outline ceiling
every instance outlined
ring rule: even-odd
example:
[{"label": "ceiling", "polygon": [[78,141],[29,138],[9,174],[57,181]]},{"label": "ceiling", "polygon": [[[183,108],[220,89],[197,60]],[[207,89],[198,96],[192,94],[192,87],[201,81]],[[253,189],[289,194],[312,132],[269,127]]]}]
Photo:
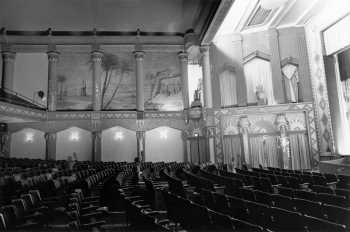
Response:
[{"label": "ceiling", "polygon": [[284,3],[278,8],[270,9],[270,13],[266,17],[261,24],[251,27],[248,25],[252,19],[257,16],[258,9],[261,5],[261,0],[236,0],[233,4],[217,33],[216,38],[217,37],[234,33],[247,33],[266,30],[270,28],[278,28],[294,26],[302,26],[308,19],[312,15],[319,12],[319,6],[326,0],[280,0]]},{"label": "ceiling", "polygon": [[118,32],[134,32],[139,29],[144,32],[156,32],[156,36],[167,35],[171,35],[182,36],[187,30],[192,29],[199,34],[204,34],[219,5],[222,0],[0,0],[0,27],[4,28],[8,31],[44,31],[51,27],[53,31],[73,32],[92,31],[95,27],[97,31]]}]

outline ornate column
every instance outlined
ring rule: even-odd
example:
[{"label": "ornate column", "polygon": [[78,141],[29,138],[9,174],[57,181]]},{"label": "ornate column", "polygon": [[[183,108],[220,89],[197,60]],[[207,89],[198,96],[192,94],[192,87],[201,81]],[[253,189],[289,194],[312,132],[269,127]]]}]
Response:
[{"label": "ornate column", "polygon": [[250,158],[249,139],[249,130],[250,124],[249,120],[247,116],[244,116],[240,117],[238,124],[240,134],[241,142],[241,146],[243,149],[242,164],[249,165],[250,163]]},{"label": "ornate column", "polygon": [[56,142],[57,136],[56,132],[46,132],[45,135],[46,146],[45,159],[48,160],[56,160]]},{"label": "ornate column", "polygon": [[10,51],[2,51],[2,58],[3,62],[2,73],[2,83],[1,87],[6,89],[13,90],[14,84],[14,69],[15,53]]},{"label": "ornate column", "polygon": [[102,143],[101,138],[101,131],[93,131],[92,134],[92,161],[100,161],[102,160],[101,143]]},{"label": "ornate column", "polygon": [[180,68],[182,79],[182,90],[183,104],[185,113],[187,113],[187,111],[189,107],[189,102],[188,83],[188,54],[185,52],[179,52],[178,55],[179,60],[180,64]]},{"label": "ornate column", "polygon": [[271,62],[270,60],[271,66],[272,78],[274,95],[276,104],[284,103],[286,102],[282,80],[281,62],[280,53],[279,38],[279,34],[277,29],[269,29],[268,31],[269,39],[269,43],[271,54]]},{"label": "ornate column", "polygon": [[59,52],[55,51],[49,51],[48,53],[47,51],[48,59],[48,93],[47,106],[49,111],[56,111],[57,97],[57,64],[59,57]]},{"label": "ornate column", "polygon": [[216,127],[214,126],[207,126],[206,129],[206,137],[208,141],[209,149],[210,161],[211,163],[215,163],[216,159],[215,158],[215,133]]},{"label": "ornate column", "polygon": [[212,92],[211,76],[210,63],[209,50],[209,46],[207,45],[205,46],[201,46],[200,50],[202,54],[202,63],[201,61],[203,76],[203,80],[204,100],[204,107],[207,108],[211,108],[213,107]]},{"label": "ornate column", "polygon": [[214,136],[215,132],[214,113],[213,109],[212,88],[211,77],[210,60],[209,51],[210,47],[207,45],[204,46],[201,46],[200,50],[202,55],[201,66],[202,66],[203,80],[203,88],[205,115],[204,114],[205,126],[205,131],[208,133],[205,133],[208,144],[209,154],[210,158],[210,162],[215,162],[215,149]]},{"label": "ornate column", "polygon": [[136,122],[136,130],[137,148],[137,157],[138,157],[140,161],[144,162],[145,160],[145,134],[144,125],[143,114],[138,114],[138,118]]},{"label": "ornate column", "polygon": [[137,140],[137,154],[140,161],[145,161],[145,141],[144,120],[144,74],[143,61],[145,52],[137,50],[134,53],[135,58],[136,62],[136,100],[137,118],[136,122],[137,126],[136,136]]},{"label": "ornate column", "polygon": [[1,147],[0,145],[1,151],[0,149],[1,153],[2,154],[6,157],[10,157],[11,145],[11,133],[7,131],[8,132],[4,132],[0,133],[0,139]]},{"label": "ornate column", "polygon": [[189,155],[190,149],[190,141],[188,139],[188,131],[182,131],[181,136],[182,134],[183,146],[183,150],[184,148],[183,153],[184,151],[183,158],[183,162],[189,162],[190,153]]},{"label": "ornate column", "polygon": [[280,166],[281,167],[285,169],[292,169],[292,159],[290,151],[289,140],[288,134],[287,133],[289,125],[288,121],[285,114],[281,113],[276,116],[275,124],[280,133],[279,142],[279,143],[281,154],[279,162]]},{"label": "ornate column", "polygon": [[138,112],[143,112],[144,110],[144,75],[143,62],[144,54],[146,54],[142,51],[135,51],[134,54],[136,62],[136,106]]},{"label": "ornate column", "polygon": [[101,85],[101,71],[102,71],[101,67],[101,63],[103,55],[104,54],[100,51],[96,50],[91,52],[92,68],[92,94],[93,110],[95,111],[99,111],[101,110],[103,106],[101,104],[102,100]]}]

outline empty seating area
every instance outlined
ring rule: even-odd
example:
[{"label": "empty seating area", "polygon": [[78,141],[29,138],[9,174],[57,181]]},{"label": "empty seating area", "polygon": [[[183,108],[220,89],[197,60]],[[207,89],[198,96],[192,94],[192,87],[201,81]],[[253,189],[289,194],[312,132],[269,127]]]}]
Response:
[{"label": "empty seating area", "polygon": [[[232,173],[221,170],[219,171],[209,172],[205,170],[199,170],[196,174],[184,175],[188,182],[196,184],[196,191],[199,191],[200,196],[195,200],[197,204],[207,207],[207,215],[211,215],[211,210],[226,216],[255,225],[257,229],[252,229],[252,231],[266,230],[273,231],[349,231],[350,213],[349,205],[350,201],[348,194],[350,190],[347,185],[349,183],[346,176],[338,176],[326,174],[275,169],[270,169],[236,170],[236,173]],[[225,185],[224,194],[212,188],[216,184]]]},{"label": "empty seating area", "polygon": [[268,232],[281,231],[350,231],[350,194],[349,180],[347,176],[295,171],[272,168],[260,169],[237,169],[233,173],[211,165],[202,168],[186,163],[146,162],[142,163],[112,162],[75,162],[73,166],[67,161],[50,161],[8,158],[1,158],[0,197],[0,231],[152,231],[264,231]]}]

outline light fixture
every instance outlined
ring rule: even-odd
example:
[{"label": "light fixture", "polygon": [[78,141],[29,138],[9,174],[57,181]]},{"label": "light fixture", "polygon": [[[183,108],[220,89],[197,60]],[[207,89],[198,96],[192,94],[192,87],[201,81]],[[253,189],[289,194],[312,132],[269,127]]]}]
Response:
[{"label": "light fixture", "polygon": [[25,134],[25,142],[28,143],[32,143],[34,139],[34,134],[31,132],[29,132]]},{"label": "light fixture", "polygon": [[167,134],[168,136],[167,131],[166,129],[162,129],[161,131],[160,129],[160,138],[163,139],[167,139]]},{"label": "light fixture", "polygon": [[194,134],[195,137],[198,137],[199,135],[198,131],[197,133],[196,131]]},{"label": "light fixture", "polygon": [[279,8],[285,4],[288,0],[261,0],[260,3],[261,7],[265,9],[275,9]]},{"label": "light fixture", "polygon": [[78,141],[79,139],[79,133],[76,131],[73,132],[72,131],[69,137],[69,140],[72,141]]},{"label": "light fixture", "polygon": [[122,140],[124,136],[122,131],[119,131],[115,132],[114,136],[114,140],[118,141]]}]

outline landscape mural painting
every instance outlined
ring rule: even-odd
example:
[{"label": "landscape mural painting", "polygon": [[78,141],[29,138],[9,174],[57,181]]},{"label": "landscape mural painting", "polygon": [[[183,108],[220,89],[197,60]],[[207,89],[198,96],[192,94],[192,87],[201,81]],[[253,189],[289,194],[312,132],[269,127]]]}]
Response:
[{"label": "landscape mural painting", "polygon": [[[144,84],[145,106],[145,110],[166,111],[178,111],[183,109],[182,90],[181,76],[179,68],[179,61],[176,53],[166,52],[147,52],[144,59],[145,86]],[[57,110],[92,110],[92,66],[90,53],[86,52],[78,52],[73,53],[65,52],[60,55],[60,59],[57,68]],[[102,70],[101,75],[102,110],[136,110],[136,85],[135,60],[132,52],[126,52],[110,53],[105,50],[101,63]]]},{"label": "landscape mural painting", "polygon": [[101,74],[102,96],[102,109],[107,110],[131,110],[136,109],[136,88],[135,65],[135,60],[133,54],[130,52],[118,52],[118,54],[114,54],[105,52],[101,63],[103,72]]},{"label": "landscape mural painting", "polygon": [[70,53],[66,52],[60,54],[60,58],[57,67],[57,110],[87,110],[92,109],[92,72],[90,66],[90,54],[86,52],[87,53]]},{"label": "landscape mural painting", "polygon": [[147,52],[144,59],[145,81],[144,93],[145,95],[145,110],[176,111],[183,110],[182,90],[181,75],[179,67],[179,61],[176,53],[166,52]]}]

